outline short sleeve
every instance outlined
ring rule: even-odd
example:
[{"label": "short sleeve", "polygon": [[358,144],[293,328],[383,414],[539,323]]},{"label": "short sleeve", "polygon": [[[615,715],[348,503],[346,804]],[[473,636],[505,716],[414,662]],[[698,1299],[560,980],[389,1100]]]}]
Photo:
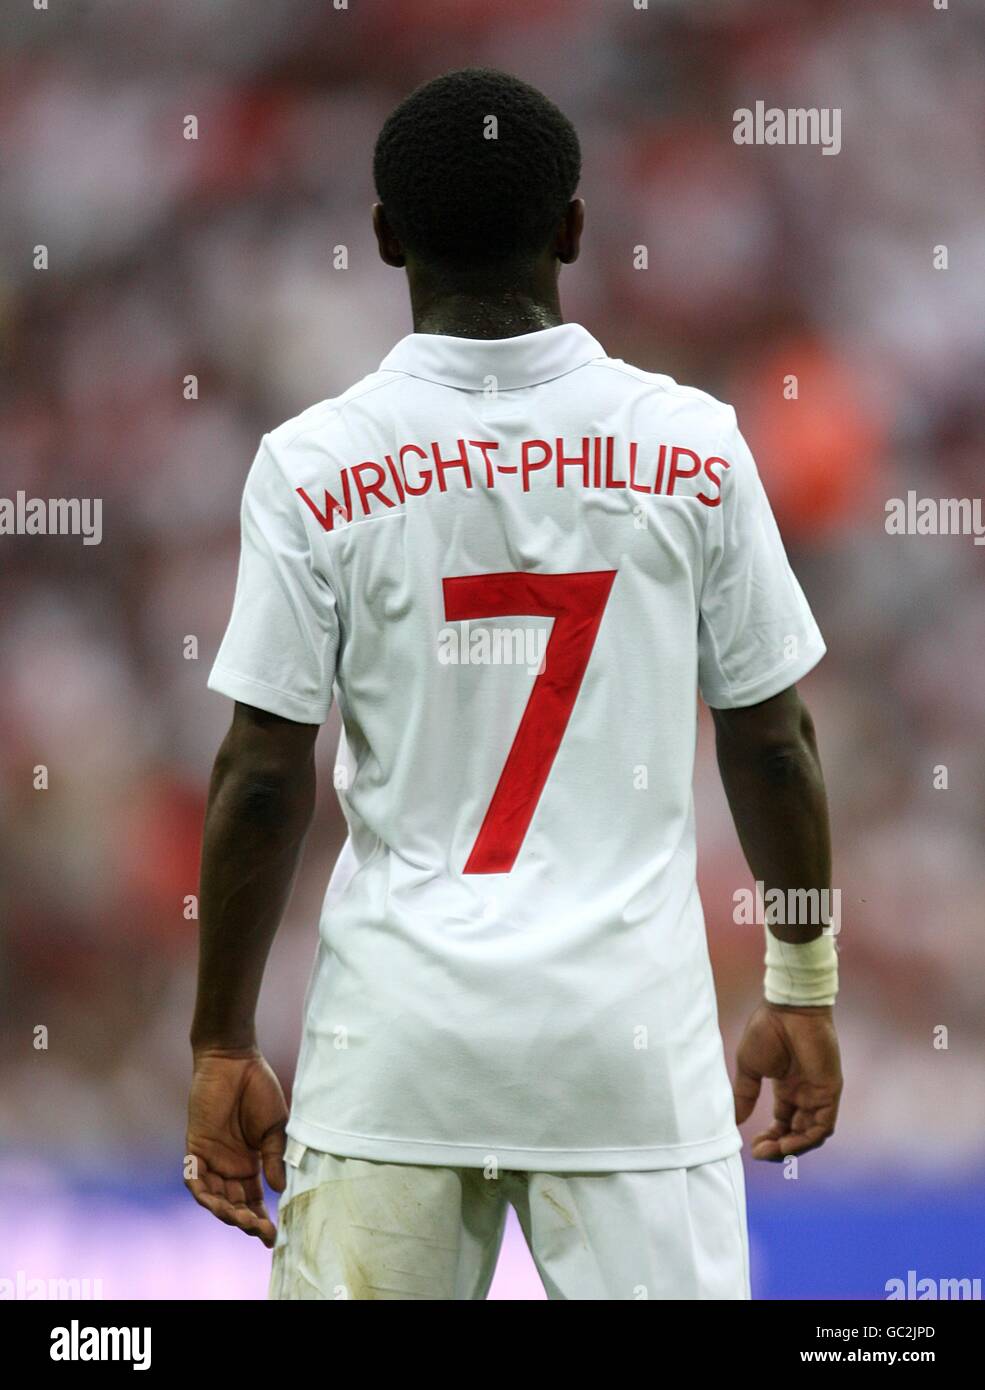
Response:
[{"label": "short sleeve", "polygon": [[301,723],[323,724],[330,711],[338,645],[338,626],[334,594],[326,579],[315,571],[297,497],[280,470],[265,437],[246,480],[241,511],[241,552],[232,614],[207,686],[233,699]]},{"label": "short sleeve", "polygon": [[825,654],[825,644],[801,588],[789,564],[778,529],[751,453],[736,425],[734,420],[719,447],[721,456],[730,466],[724,474],[721,505],[712,515],[707,538],[706,564],[700,600],[699,637],[699,686],[706,703],[714,708],[735,708],[759,703],[781,692],[807,674]]}]

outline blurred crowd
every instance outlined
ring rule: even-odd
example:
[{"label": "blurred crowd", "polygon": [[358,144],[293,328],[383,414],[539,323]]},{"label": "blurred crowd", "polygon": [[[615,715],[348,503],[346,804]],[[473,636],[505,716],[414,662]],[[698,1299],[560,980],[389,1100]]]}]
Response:
[{"label": "blurred crowd", "polygon": [[[194,963],[198,841],[211,760],[232,710],[204,685],[229,609],[237,562],[239,493],[261,433],[371,371],[411,323],[402,277],[377,261],[369,223],[372,142],[388,110],[420,81],[457,65],[502,66],[543,87],[574,120],[583,140],[588,226],[583,257],[561,280],[565,308],[616,355],[732,401],[758,461],[796,568],[827,640],[830,654],[806,684],[829,784],[843,922],[841,1030],[850,1084],[828,1174],[861,1164],[958,1176],[985,1159],[985,930],[985,659],[984,550],[969,537],[887,536],[888,498],[980,496],[984,445],[985,11],[882,0],[734,0],[636,5],[626,0],[301,0],[96,0],[8,15],[0,68],[3,197],[0,209],[0,497],[102,497],[103,543],[85,548],[78,537],[0,536],[0,1014],[0,1136],[9,1150],[101,1165],[114,1152],[181,1153]],[[732,893],[749,882],[726,809],[704,720],[696,786],[702,889],[729,1043],[759,994],[762,936],[732,922]],[[259,1019],[264,1050],[289,1082],[322,891],[343,831],[330,780],[336,716],[319,741],[323,789],[299,884],[272,958]],[[734,144],[733,111],[755,105],[841,108],[842,150]]]}]

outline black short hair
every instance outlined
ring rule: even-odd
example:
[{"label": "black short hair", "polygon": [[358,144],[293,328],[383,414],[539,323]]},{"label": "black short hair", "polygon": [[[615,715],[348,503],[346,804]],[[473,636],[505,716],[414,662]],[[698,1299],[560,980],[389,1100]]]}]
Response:
[{"label": "black short hair", "polygon": [[[476,68],[450,72],[419,87],[391,113],[380,132],[374,154],[374,180],[388,220],[404,247],[427,264],[465,271],[521,264],[544,252],[578,185],[581,163],[580,145],[573,125],[543,93],[508,73]],[[496,128],[487,123],[490,116],[496,117]]]}]

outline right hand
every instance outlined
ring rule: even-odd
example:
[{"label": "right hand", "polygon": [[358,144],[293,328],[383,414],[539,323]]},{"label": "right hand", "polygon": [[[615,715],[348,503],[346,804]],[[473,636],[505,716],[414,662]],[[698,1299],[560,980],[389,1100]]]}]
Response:
[{"label": "right hand", "polygon": [[774,1162],[818,1148],[833,1134],[843,1085],[838,1042],[831,1007],[801,1007],[773,1005],[764,1001],[751,1016],[738,1049],[734,1091],[736,1124],[741,1124],[750,1116],[758,1100],[763,1078],[774,1079],[774,1123],[752,1141],[752,1158]]}]

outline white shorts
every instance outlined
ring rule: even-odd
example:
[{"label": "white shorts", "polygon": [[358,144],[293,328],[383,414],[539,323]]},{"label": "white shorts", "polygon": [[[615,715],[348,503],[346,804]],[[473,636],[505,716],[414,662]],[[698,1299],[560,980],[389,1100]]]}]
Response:
[{"label": "white shorts", "polygon": [[270,1291],[272,1299],[484,1300],[493,1277],[509,1204],[513,1206],[548,1296],[552,1300],[740,1300],[750,1298],[744,1181],[740,1154],[687,1169],[566,1175],[508,1170],[491,1179],[478,1169],[388,1164],[325,1154],[290,1140],[287,1149],[287,1188],[281,1199]]}]

